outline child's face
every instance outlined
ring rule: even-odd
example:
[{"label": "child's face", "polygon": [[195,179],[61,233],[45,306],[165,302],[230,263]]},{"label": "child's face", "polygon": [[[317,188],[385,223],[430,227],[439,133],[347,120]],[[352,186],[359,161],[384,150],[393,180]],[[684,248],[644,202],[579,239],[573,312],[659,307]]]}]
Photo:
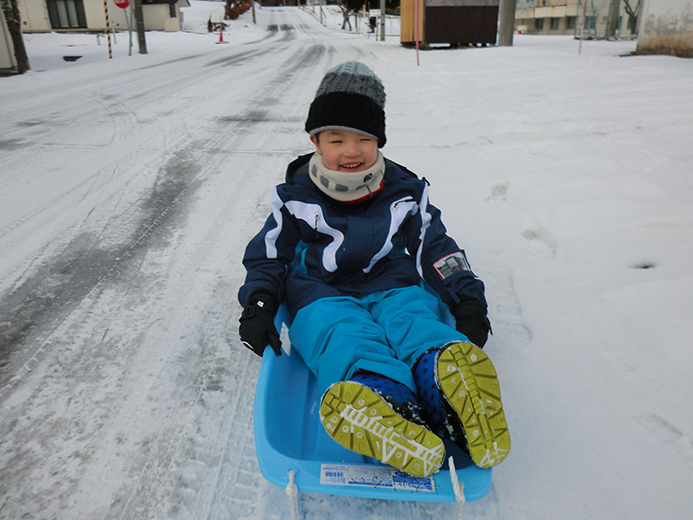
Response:
[{"label": "child's face", "polygon": [[311,136],[311,141],[315,144],[318,154],[322,156],[325,167],[333,171],[354,172],[366,170],[375,164],[378,156],[378,140],[372,137],[344,130],[327,130],[322,132],[317,136]]}]

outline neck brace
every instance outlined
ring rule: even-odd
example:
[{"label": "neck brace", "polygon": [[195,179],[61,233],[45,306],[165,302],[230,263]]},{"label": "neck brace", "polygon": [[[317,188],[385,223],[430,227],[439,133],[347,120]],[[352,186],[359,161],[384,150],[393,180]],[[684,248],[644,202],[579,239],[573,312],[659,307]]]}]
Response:
[{"label": "neck brace", "polygon": [[347,202],[357,200],[368,196],[380,188],[384,176],[385,166],[382,154],[379,150],[377,159],[374,165],[367,170],[355,172],[344,172],[331,170],[325,167],[322,157],[315,153],[310,160],[309,167],[310,177],[313,182],[323,193],[340,202]]}]

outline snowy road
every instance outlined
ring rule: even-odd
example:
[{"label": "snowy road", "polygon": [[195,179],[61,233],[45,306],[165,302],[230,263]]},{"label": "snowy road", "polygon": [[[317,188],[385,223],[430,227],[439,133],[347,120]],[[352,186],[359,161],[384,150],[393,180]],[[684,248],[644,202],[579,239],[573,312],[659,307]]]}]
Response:
[{"label": "snowy road", "polygon": [[14,194],[3,209],[3,256],[1,320],[2,482],[1,518],[227,518],[230,510],[238,519],[253,514],[263,485],[256,466],[251,425],[257,359],[223,341],[226,321],[236,322],[239,311],[235,296],[243,275],[238,268],[244,245],[267,215],[267,187],[280,180],[287,161],[308,150],[306,137],[297,132],[317,84],[328,66],[345,58],[358,58],[360,52],[309,21],[307,15],[291,10],[264,14],[267,36],[255,42],[122,71],[115,83],[110,75],[84,77],[65,74],[34,86],[17,102],[3,101],[0,149],[3,153],[2,192]]},{"label": "snowy road", "polygon": [[[295,8],[259,8],[256,27],[247,13],[230,25],[223,44],[205,30],[208,15],[219,21],[222,2],[191,0],[183,33],[147,33],[149,54],[129,56],[121,33],[111,61],[92,35],[25,34],[33,71],[19,77],[0,78],[0,520],[45,519],[289,520],[289,503],[284,491],[267,483],[259,474],[253,442],[252,405],[259,360],[238,344],[236,292],[244,277],[241,259],[245,245],[268,215],[271,188],[282,180],[287,162],[311,149],[302,125],[318,82],[328,67],[349,59],[361,59],[383,79],[388,97],[386,155],[430,180],[431,197],[486,286],[494,332],[485,348],[498,370],[514,447],[508,459],[494,470],[490,495],[465,506],[464,518],[510,520],[594,519],[687,520],[693,516],[693,378],[693,320],[693,215],[693,101],[691,61],[663,56],[627,56],[636,43],[584,41],[581,54],[573,37],[517,35],[513,47],[424,51],[418,67],[414,51],[398,45],[395,26],[387,42],[339,30],[338,8],[332,6],[325,26]],[[440,520],[455,517],[455,505],[387,502],[301,493],[299,503],[302,519]],[[62,60],[67,55],[84,55],[76,63]]]}]

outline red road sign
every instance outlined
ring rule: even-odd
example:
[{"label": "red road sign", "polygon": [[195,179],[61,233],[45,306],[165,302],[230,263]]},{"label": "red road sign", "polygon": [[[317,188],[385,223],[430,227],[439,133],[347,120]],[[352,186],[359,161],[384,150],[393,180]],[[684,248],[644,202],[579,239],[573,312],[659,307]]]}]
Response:
[{"label": "red road sign", "polygon": [[130,4],[130,0],[114,0],[116,6],[123,9],[127,8]]}]

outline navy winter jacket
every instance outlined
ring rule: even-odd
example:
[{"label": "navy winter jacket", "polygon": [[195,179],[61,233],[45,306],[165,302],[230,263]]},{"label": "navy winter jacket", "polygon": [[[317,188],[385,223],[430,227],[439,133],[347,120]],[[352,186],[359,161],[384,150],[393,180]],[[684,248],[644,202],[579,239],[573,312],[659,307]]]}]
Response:
[{"label": "navy winter jacket", "polygon": [[285,183],[275,187],[271,203],[272,211],[263,228],[247,246],[243,262],[247,272],[246,280],[239,292],[240,303],[244,306],[249,296],[255,291],[270,292],[280,302],[286,301],[291,319],[302,308],[320,298],[345,295],[357,297],[378,291],[420,285],[423,280],[440,295],[443,301],[452,307],[462,299],[470,297],[485,303],[483,283],[471,271],[463,252],[447,234],[438,210],[428,202],[428,184],[406,169],[386,159],[383,189],[365,203],[350,205],[331,200],[314,185],[308,174],[308,163],[312,154],[297,158],[288,166]]}]

